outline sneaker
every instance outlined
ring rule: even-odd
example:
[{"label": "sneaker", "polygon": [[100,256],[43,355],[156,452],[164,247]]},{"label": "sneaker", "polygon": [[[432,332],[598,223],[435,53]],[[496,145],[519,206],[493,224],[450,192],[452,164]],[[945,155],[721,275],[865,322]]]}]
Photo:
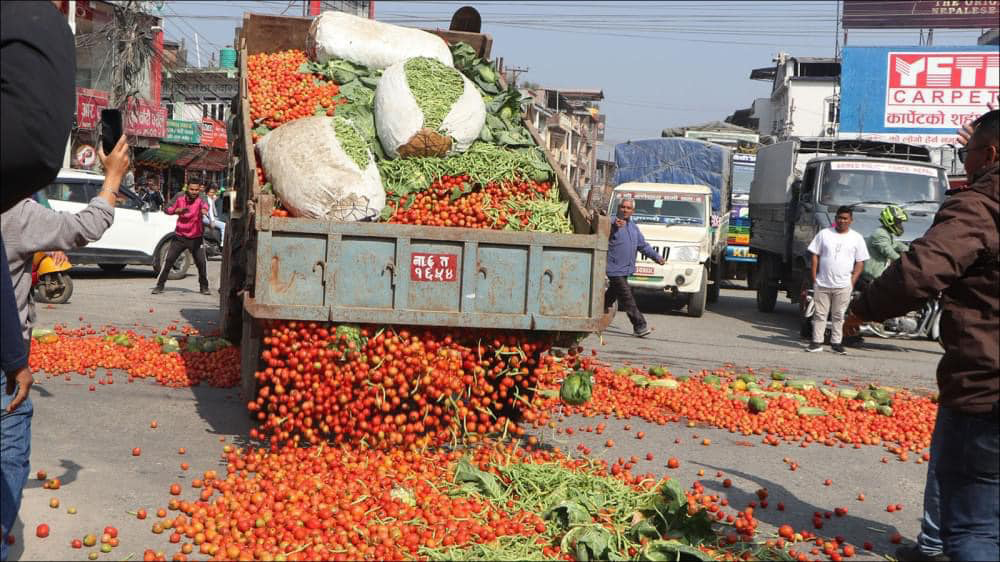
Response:
[{"label": "sneaker", "polygon": [[160,294],[164,292],[164,287],[158,287],[160,286],[156,287],[151,291],[151,294]]},{"label": "sneaker", "polygon": [[831,348],[834,352],[842,355],[846,355],[847,353],[845,348],[842,344],[838,343],[839,344],[831,344]]},{"label": "sneaker", "polygon": [[811,342],[805,351],[810,352],[819,352],[823,351],[822,344],[814,342]]},{"label": "sneaker", "polygon": [[648,336],[652,331],[650,328],[646,327],[641,329],[634,332],[634,336],[642,338]]},{"label": "sneaker", "polygon": [[209,288],[205,287],[200,289],[200,293],[204,295],[210,295],[212,294]]},{"label": "sneaker", "polygon": [[926,561],[933,562],[948,562],[949,558],[944,553],[928,554],[921,550],[917,544],[898,547],[895,552],[895,557],[902,562],[922,562]]}]

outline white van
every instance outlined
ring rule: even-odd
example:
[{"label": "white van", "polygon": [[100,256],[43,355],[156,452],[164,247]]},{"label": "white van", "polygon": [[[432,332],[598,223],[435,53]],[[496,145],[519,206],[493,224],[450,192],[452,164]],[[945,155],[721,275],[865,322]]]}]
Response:
[{"label": "white van", "polygon": [[[152,265],[154,274],[159,273],[161,260],[165,257],[169,240],[173,237],[177,218],[159,211],[150,211],[142,202],[120,193],[116,205],[113,224],[99,240],[84,247],[66,252],[73,265],[98,264],[103,270],[114,272],[121,271],[128,265]],[[100,192],[104,179],[103,175],[82,170],[62,169],[53,182],[38,193],[54,210],[75,213],[83,209]],[[168,278],[175,280],[184,278],[193,260],[188,252],[184,252],[173,265]]]}]

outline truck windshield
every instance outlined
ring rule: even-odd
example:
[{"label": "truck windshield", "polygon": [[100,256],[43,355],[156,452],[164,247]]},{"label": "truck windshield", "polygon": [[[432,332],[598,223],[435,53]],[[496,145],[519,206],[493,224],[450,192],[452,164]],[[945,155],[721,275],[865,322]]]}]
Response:
[{"label": "truck windshield", "polygon": [[824,165],[820,204],[832,206],[849,205],[867,202],[882,204],[903,204],[917,202],[940,202],[947,187],[938,170],[934,168],[902,163],[866,162],[857,162],[832,162]]},{"label": "truck windshield", "polygon": [[[647,193],[634,197],[635,209],[632,219],[635,223],[674,224],[683,224],[700,225],[705,223],[705,197],[701,195],[673,194],[651,194]],[[617,209],[619,203],[623,197],[619,195],[615,199],[613,209]]]},{"label": "truck windshield", "polygon": [[734,164],[732,174],[732,194],[749,194],[754,176],[754,165],[750,164]]}]

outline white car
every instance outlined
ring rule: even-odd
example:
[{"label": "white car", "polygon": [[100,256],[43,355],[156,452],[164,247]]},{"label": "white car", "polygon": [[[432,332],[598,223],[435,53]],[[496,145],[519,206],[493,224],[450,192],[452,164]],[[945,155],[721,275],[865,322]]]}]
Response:
[{"label": "white car", "polygon": [[[173,237],[177,218],[159,211],[151,211],[143,203],[120,194],[116,205],[113,224],[99,240],[84,247],[66,252],[73,265],[96,264],[106,271],[116,272],[124,269],[128,265],[143,265],[152,266],[154,274],[160,271],[160,264],[166,253],[169,240]],[[86,207],[90,200],[98,194],[104,181],[104,176],[96,173],[71,169],[62,169],[54,182],[39,192],[54,210],[75,213]],[[169,278],[174,280],[184,278],[193,261],[189,252],[184,252],[173,265]]]}]

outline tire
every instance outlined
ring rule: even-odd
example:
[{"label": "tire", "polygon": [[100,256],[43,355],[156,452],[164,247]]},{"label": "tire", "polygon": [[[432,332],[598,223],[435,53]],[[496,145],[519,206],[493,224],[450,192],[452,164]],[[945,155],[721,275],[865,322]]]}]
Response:
[{"label": "tire", "polygon": [[757,280],[756,297],[757,309],[761,312],[770,313],[774,311],[776,304],[778,293],[777,287],[771,285],[765,276],[761,276],[762,278]]},{"label": "tire", "polygon": [[[57,272],[44,275],[36,286],[32,288],[32,293],[34,298],[38,302],[53,304],[62,304],[68,302],[72,295],[73,289],[73,285],[72,278],[65,272]],[[50,280],[54,281],[51,285],[55,287],[52,291],[48,289],[50,284],[46,282]]]},{"label": "tire", "polygon": [[755,281],[754,268],[750,266],[746,266],[746,281],[747,289],[755,289]]},{"label": "tire", "polygon": [[124,270],[127,264],[107,264],[101,263],[103,264],[98,264],[101,269],[106,272],[111,273],[115,273],[120,272]]},{"label": "tire", "polygon": [[[189,269],[192,265],[193,259],[189,252],[185,250],[177,259],[168,275],[168,279],[173,280],[179,280],[185,278]],[[160,271],[170,245],[168,240],[161,244],[160,249],[158,250],[156,259],[154,263],[154,276],[158,275]]]},{"label": "tire", "polygon": [[703,315],[708,297],[708,276],[709,272],[706,266],[702,272],[700,288],[698,292],[691,295],[688,305],[687,312],[688,316],[698,318]]},{"label": "tire", "polygon": [[713,283],[707,286],[707,303],[716,303],[719,299],[721,288],[723,262],[721,261],[717,264],[715,264],[709,269]]}]

